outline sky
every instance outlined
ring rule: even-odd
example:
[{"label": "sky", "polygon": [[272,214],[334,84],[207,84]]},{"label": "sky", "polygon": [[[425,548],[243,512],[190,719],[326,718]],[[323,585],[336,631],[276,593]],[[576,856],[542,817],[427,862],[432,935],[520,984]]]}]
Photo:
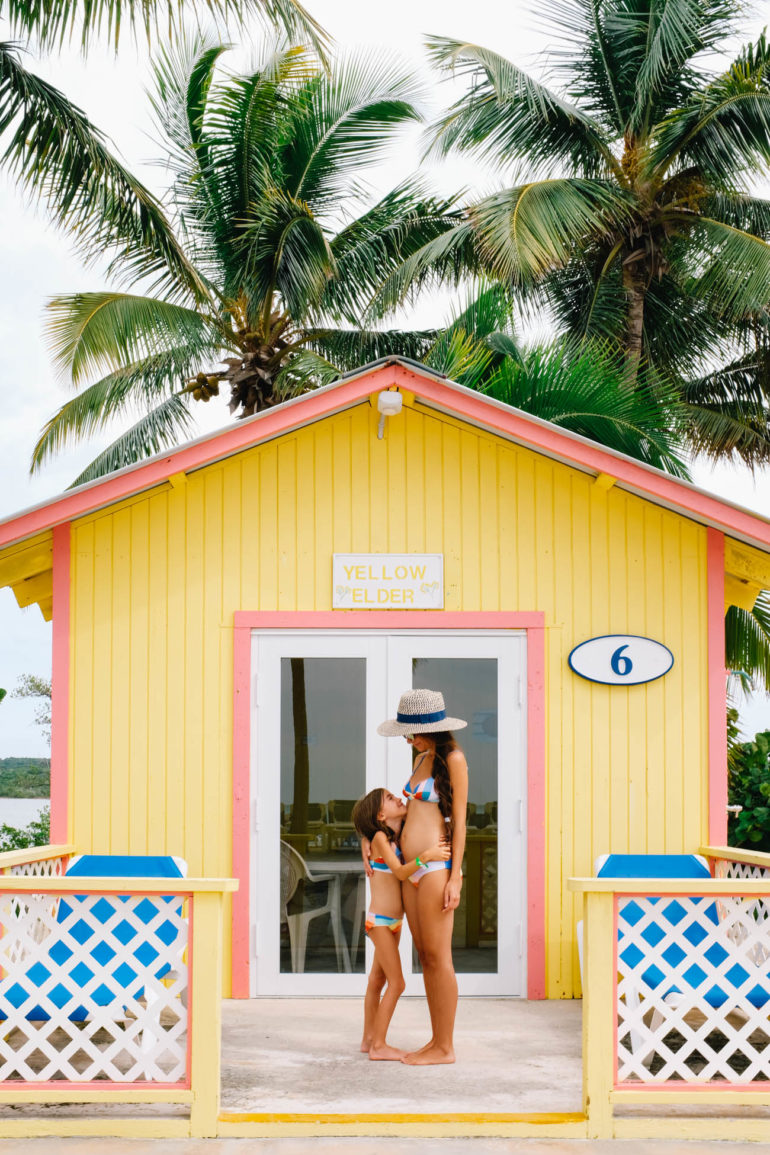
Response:
[{"label": "sky", "polygon": [[[0,435],[0,519],[61,492],[107,442],[107,438],[71,448],[30,478],[29,458],[43,422],[66,400],[69,391],[53,370],[44,335],[45,301],[54,294],[107,287],[100,268],[85,269],[72,253],[71,246],[46,223],[45,214],[29,206],[7,178],[0,175],[0,377],[4,398]],[[422,46],[424,34],[440,34],[489,46],[540,78],[548,79],[543,57],[553,42],[544,4],[540,15],[519,0],[392,0],[382,6],[359,0],[307,0],[306,6],[335,39],[339,50],[366,48],[397,53],[425,78],[427,114],[434,114],[452,98],[451,86],[437,84],[427,67]],[[125,39],[117,58],[105,49],[91,51],[87,60],[71,50],[46,59],[30,53],[25,63],[62,89],[107,134],[125,162],[152,190],[161,193],[165,174],[150,161],[158,154],[146,91],[149,80],[148,50]],[[50,629],[35,606],[19,611],[10,588],[0,590],[0,686],[12,691],[22,673],[50,675]],[[420,129],[407,132],[386,162],[365,174],[373,190],[381,193],[420,167],[439,192],[449,193],[468,185],[485,192],[494,187],[494,176],[474,162],[455,160],[427,166],[420,159]],[[0,756],[45,756],[49,749],[34,722],[35,703],[6,698],[0,707]],[[745,469],[695,467],[696,483],[746,507],[770,513],[770,474],[754,479]],[[230,61],[246,63],[261,37],[258,22],[251,27],[231,29],[227,40],[235,46]],[[740,706],[744,734],[770,727],[770,700],[757,698]],[[418,325],[439,323],[447,317],[446,299],[425,299],[413,318]],[[200,432],[224,426],[229,419],[225,405],[213,403],[200,409]],[[731,48],[759,34],[763,20],[749,17]],[[0,39],[8,31],[0,20]]]}]

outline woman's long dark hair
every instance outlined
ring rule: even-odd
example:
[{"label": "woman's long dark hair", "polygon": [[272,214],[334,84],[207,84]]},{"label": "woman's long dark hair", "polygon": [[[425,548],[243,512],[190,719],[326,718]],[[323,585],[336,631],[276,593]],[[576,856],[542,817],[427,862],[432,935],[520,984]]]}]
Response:
[{"label": "woman's long dark hair", "polygon": [[392,828],[378,818],[379,813],[382,807],[384,788],[376,788],[357,801],[352,810],[351,819],[360,838],[366,838],[371,842],[377,832],[383,832],[391,843],[396,841],[396,834]]},{"label": "woman's long dark hair", "polygon": [[450,753],[460,747],[450,731],[432,733],[425,736],[436,742],[432,770],[432,774],[437,792],[439,796],[439,808],[443,817],[449,820],[449,833],[451,838],[452,828],[452,813],[453,791],[447,760]]}]

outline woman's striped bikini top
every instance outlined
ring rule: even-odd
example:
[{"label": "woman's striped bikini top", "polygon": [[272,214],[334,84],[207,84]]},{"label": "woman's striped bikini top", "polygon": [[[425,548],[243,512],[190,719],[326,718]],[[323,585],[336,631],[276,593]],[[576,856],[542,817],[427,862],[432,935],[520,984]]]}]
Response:
[{"label": "woman's striped bikini top", "polygon": [[[382,857],[378,858],[370,858],[370,863],[372,870],[391,873],[390,868]],[[404,860],[402,853],[398,846],[394,846],[393,848],[397,858],[402,864]]]},{"label": "woman's striped bikini top", "polygon": [[430,777],[412,787],[409,779],[401,792],[407,799],[414,798],[421,801],[436,803],[440,801],[439,795],[435,787],[434,777]]}]

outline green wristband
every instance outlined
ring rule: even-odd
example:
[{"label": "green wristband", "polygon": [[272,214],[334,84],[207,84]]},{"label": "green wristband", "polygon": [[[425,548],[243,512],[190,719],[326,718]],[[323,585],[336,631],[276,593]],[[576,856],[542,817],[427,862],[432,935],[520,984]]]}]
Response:
[{"label": "green wristband", "polygon": [[418,867],[419,868],[423,867],[424,864],[420,860],[419,856],[415,856],[415,861]]}]

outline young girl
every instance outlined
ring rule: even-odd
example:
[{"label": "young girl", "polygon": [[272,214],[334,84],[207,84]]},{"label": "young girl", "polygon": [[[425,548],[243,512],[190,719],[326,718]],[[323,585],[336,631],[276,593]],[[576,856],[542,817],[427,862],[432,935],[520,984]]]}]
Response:
[{"label": "young girl", "polygon": [[370,907],[366,917],[366,931],[374,946],[375,956],[368,983],[364,1011],[364,1031],[361,1051],[367,1051],[371,1060],[401,1060],[404,1053],[386,1043],[387,1031],[398,1000],[404,989],[404,981],[398,947],[403,916],[401,881],[409,878],[429,862],[448,860],[451,848],[442,841],[404,863],[396,841],[406,814],[404,801],[383,788],[377,788],[358,801],[353,809],[352,820],[360,837],[370,843]]}]

